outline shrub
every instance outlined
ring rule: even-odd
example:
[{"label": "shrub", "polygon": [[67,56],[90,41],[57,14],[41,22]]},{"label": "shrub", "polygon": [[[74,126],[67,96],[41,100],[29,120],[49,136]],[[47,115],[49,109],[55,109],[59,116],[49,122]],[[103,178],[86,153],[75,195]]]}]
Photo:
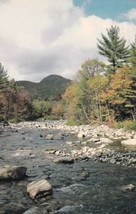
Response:
[{"label": "shrub", "polygon": [[135,130],[136,132],[136,121],[128,120],[127,120],[120,122],[116,122],[114,128],[123,128],[127,130]]},{"label": "shrub", "polygon": [[128,130],[136,130],[136,121],[127,120],[123,122],[124,126],[125,129]]}]

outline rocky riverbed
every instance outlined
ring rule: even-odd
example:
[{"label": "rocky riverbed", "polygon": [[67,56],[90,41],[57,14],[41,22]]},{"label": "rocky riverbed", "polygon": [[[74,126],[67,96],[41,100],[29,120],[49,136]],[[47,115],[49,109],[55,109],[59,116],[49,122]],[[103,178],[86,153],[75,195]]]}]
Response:
[{"label": "rocky riverbed", "polygon": [[92,127],[88,125],[76,127],[67,127],[65,121],[45,121],[41,122],[27,122],[16,124],[11,124],[11,127],[1,128],[0,133],[0,214],[44,214],[48,213],[53,214],[57,213],[90,214],[95,214],[99,213],[106,214],[122,214],[127,213],[131,214],[135,213],[136,207],[135,199],[136,197],[136,133],[133,131],[127,132],[122,129],[115,130],[103,125]]}]

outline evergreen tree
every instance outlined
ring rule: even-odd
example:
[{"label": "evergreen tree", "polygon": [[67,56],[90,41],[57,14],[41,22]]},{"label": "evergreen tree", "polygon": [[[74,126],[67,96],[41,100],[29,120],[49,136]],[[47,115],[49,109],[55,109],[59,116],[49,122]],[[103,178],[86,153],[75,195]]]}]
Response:
[{"label": "evergreen tree", "polygon": [[111,28],[109,29],[107,29],[107,36],[106,36],[102,34],[102,40],[98,39],[98,44],[97,44],[99,51],[100,54],[108,58],[108,60],[111,66],[112,72],[113,73],[115,73],[116,69],[123,66],[122,65],[122,64],[127,62],[127,60],[129,57],[129,51],[127,46],[126,48],[126,40],[124,38],[120,38],[119,35],[119,28],[116,26],[111,26]]},{"label": "evergreen tree", "polygon": [[0,89],[2,89],[6,87],[7,87],[8,83],[8,77],[7,72],[4,68],[4,67],[0,62]]},{"label": "evergreen tree", "polygon": [[135,36],[135,41],[131,44],[130,53],[130,62],[132,66],[132,67],[136,69],[136,38]]}]

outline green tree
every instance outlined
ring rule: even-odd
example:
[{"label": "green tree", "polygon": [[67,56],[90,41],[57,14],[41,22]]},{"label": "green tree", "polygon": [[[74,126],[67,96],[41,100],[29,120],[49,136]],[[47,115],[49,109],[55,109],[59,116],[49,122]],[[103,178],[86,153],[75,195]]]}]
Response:
[{"label": "green tree", "polygon": [[51,101],[50,103],[50,101],[38,100],[34,100],[33,102],[33,106],[35,117],[39,118],[40,117],[45,117],[46,115],[50,115],[52,111]]},{"label": "green tree", "polygon": [[129,47],[126,46],[126,41],[124,38],[120,38],[119,33],[119,28],[116,26],[111,26],[111,28],[109,29],[107,29],[107,36],[101,34],[102,38],[102,40],[98,39],[98,44],[97,44],[99,51],[100,54],[106,57],[107,57],[108,61],[110,64],[111,65],[110,69],[111,71],[109,72],[115,73],[116,69],[123,66],[122,65],[122,64],[127,62],[127,61],[129,57]]},{"label": "green tree", "polygon": [[88,83],[90,81],[97,75],[103,75],[106,71],[106,65],[103,63],[95,59],[88,59],[81,65],[81,69],[78,71],[77,76],[77,80],[79,81],[80,93],[79,103],[78,104],[82,110],[83,113],[85,117],[87,122],[90,122],[91,114],[93,114],[95,109],[97,108],[96,106],[96,102],[94,98],[95,96],[96,98],[96,93],[94,93],[94,90],[90,89],[90,87]]},{"label": "green tree", "polygon": [[69,122],[74,124],[84,120],[84,114],[83,116],[82,110],[79,105],[79,101],[81,92],[80,86],[79,88],[79,83],[76,81],[72,81],[70,85],[67,88],[63,96],[63,100],[64,100],[66,104],[66,108],[65,115]]},{"label": "green tree", "polygon": [[0,90],[8,86],[8,77],[7,72],[2,64],[0,62]]},{"label": "green tree", "polygon": [[135,35],[135,39],[133,43],[131,43],[130,52],[130,58],[129,60],[131,68],[132,68],[130,73],[129,76],[132,82],[131,87],[131,95],[130,93],[128,97],[129,99],[129,104],[127,106],[131,111],[132,116],[133,120],[136,120],[136,37]]},{"label": "green tree", "polygon": [[81,65],[81,69],[78,70],[76,79],[80,82],[81,81],[85,81],[89,80],[92,77],[97,74],[104,73],[106,72],[106,67],[104,63],[99,61],[96,59],[89,59],[87,60],[83,63]]},{"label": "green tree", "polygon": [[[69,113],[67,117],[71,118],[76,121],[80,121],[84,123],[90,123],[92,120],[92,116],[96,115],[97,119],[98,118],[98,114],[93,113],[97,111],[95,110],[98,109],[98,104],[99,100],[96,101],[96,97],[98,94],[99,90],[98,88],[96,92],[93,88],[97,86],[94,84],[92,88],[90,85],[91,85],[90,81],[93,79],[97,80],[94,78],[98,75],[99,77],[103,76],[103,75],[105,71],[105,64],[95,59],[88,59],[81,65],[81,69],[77,72],[77,75],[74,82],[68,87],[64,96],[64,97],[67,102],[67,109]],[[96,83],[100,84],[99,80],[94,83]],[[100,104],[99,106],[99,113],[100,111]]]},{"label": "green tree", "polygon": [[91,118],[92,120],[96,122],[96,120],[101,123],[103,123],[104,119],[105,119],[104,116],[103,110],[100,97],[101,92],[105,90],[105,88],[106,90],[109,84],[109,80],[107,76],[99,74],[97,74],[89,80],[88,81],[89,88],[92,93],[93,97],[93,102],[94,108],[93,106],[93,111],[90,112]]},{"label": "green tree", "polygon": [[6,99],[5,97],[5,93],[8,94],[6,93],[9,82],[8,80],[7,71],[5,70],[3,65],[2,64],[1,62],[0,64],[0,112],[1,116],[5,117],[4,104]]},{"label": "green tree", "polygon": [[136,38],[135,36],[135,41],[131,44],[130,53],[130,62],[132,66],[132,67],[136,69]]}]

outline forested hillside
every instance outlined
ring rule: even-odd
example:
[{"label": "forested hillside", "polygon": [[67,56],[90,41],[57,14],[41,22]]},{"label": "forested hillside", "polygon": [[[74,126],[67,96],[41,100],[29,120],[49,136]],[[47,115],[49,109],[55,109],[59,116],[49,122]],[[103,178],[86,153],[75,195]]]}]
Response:
[{"label": "forested hillside", "polygon": [[36,83],[28,81],[16,81],[17,85],[21,86],[26,90],[27,90],[30,95],[32,99],[45,100],[51,99],[54,100],[58,100],[61,95],[62,97],[62,95],[69,84],[70,84],[71,80],[70,80],[58,75],[49,75],[49,76],[45,78],[38,83]]}]

